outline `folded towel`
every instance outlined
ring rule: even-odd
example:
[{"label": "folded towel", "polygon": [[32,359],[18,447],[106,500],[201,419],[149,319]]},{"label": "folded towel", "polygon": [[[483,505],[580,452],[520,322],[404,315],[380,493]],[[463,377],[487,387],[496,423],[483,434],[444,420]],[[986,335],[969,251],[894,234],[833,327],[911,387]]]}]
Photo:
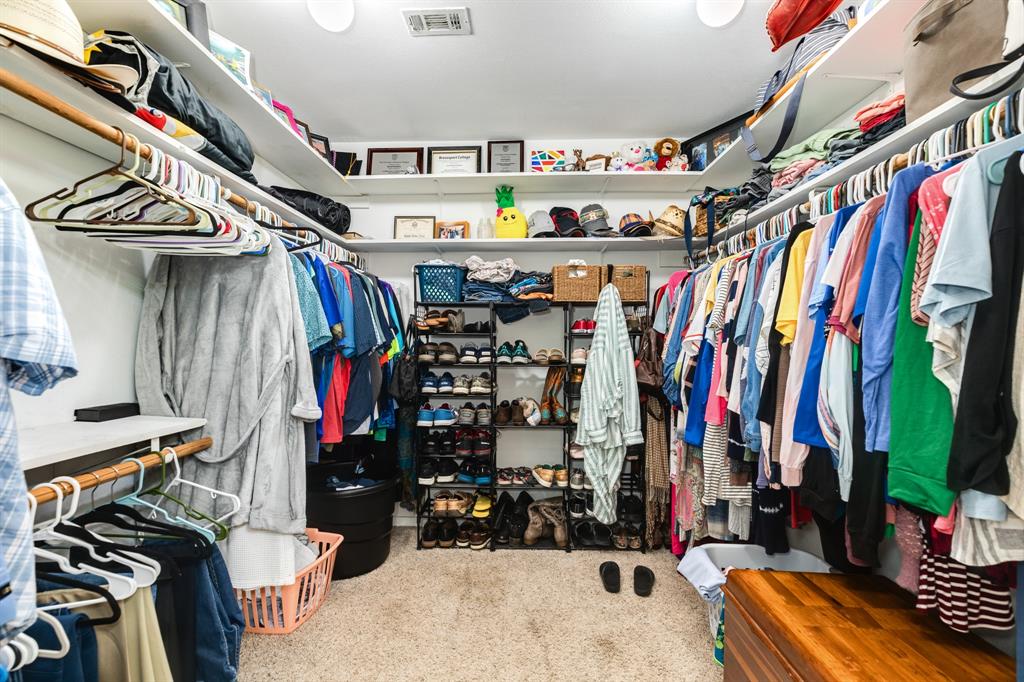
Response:
[{"label": "folded towel", "polygon": [[713,563],[703,548],[696,547],[689,549],[677,566],[677,571],[687,579],[698,591],[704,600],[710,602],[716,601],[721,595],[721,586],[725,584],[726,578],[722,571]]}]

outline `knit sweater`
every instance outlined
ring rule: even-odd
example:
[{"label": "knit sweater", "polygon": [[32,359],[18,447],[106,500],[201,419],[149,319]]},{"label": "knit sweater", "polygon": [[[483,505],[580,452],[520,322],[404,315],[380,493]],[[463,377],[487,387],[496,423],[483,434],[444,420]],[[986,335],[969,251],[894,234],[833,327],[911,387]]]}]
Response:
[{"label": "knit sweater", "polygon": [[582,385],[579,423],[576,438],[577,444],[610,447],[643,443],[643,437],[640,424],[639,403],[633,351],[630,344],[619,291],[613,284],[608,284],[601,291],[595,314],[597,326],[588,356],[587,371]]}]

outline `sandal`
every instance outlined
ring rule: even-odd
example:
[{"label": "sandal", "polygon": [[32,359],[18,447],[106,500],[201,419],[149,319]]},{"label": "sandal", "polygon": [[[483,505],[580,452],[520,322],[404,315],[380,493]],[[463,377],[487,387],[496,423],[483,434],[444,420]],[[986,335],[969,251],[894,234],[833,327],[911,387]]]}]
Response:
[{"label": "sandal", "polygon": [[449,505],[449,516],[461,517],[466,515],[473,503],[473,496],[465,492],[457,492],[452,495],[452,500]]},{"label": "sandal", "polygon": [[638,529],[635,525],[629,524],[626,529],[627,532],[628,544],[629,549],[634,550],[639,550],[641,547],[641,540]]},{"label": "sandal", "polygon": [[433,515],[439,517],[446,517],[450,515],[452,501],[452,494],[448,492],[441,492],[436,494],[433,500]]},{"label": "sandal", "polygon": [[556,348],[554,348],[547,351],[548,361],[550,364],[563,363],[565,362],[565,357],[563,351]]},{"label": "sandal", "polygon": [[533,362],[538,365],[544,366],[549,364],[549,357],[548,352],[544,349],[540,349],[534,354],[533,358]]},{"label": "sandal", "polygon": [[424,318],[424,323],[432,328],[448,324],[448,317],[444,315],[438,310],[432,310],[427,312]]},{"label": "sandal", "polygon": [[619,526],[614,532],[612,538],[615,549],[624,550],[628,547],[628,535],[625,526]]}]

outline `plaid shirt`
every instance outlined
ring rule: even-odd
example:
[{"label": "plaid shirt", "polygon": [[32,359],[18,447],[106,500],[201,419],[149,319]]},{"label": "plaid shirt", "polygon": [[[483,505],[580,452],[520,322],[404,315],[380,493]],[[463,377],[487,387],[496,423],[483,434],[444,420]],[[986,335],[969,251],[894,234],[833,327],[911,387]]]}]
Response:
[{"label": "plaid shirt", "polygon": [[31,525],[26,498],[26,484],[18,454],[16,426],[8,387],[36,396],[63,379],[76,376],[77,364],[69,332],[35,236],[5,183],[0,178],[0,559],[9,573],[15,607],[14,619],[0,625],[0,636],[7,638],[22,630],[33,622],[35,615],[34,561],[31,546]]}]

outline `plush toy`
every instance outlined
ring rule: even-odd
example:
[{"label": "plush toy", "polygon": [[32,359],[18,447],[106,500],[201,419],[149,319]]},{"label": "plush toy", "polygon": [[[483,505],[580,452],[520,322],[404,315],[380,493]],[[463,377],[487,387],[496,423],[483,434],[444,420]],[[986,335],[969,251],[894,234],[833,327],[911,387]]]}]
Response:
[{"label": "plush toy", "polygon": [[680,149],[680,145],[679,141],[669,137],[658,140],[655,144],[655,153],[657,157],[656,165],[657,171],[665,170],[670,163],[679,153]]},{"label": "plush toy", "polygon": [[656,170],[657,157],[651,147],[645,145],[642,164],[645,170]]},{"label": "plush toy", "polygon": [[620,147],[621,155],[624,158],[627,169],[630,169],[634,166],[641,164],[643,161],[644,150],[645,146],[643,142],[636,141],[624,144]]},{"label": "plush toy", "polygon": [[669,172],[680,172],[688,170],[688,160],[685,154],[679,156],[673,157],[668,163],[663,170]]},{"label": "plush toy", "polygon": [[526,238],[528,234],[527,222],[524,216],[514,205],[513,187],[504,185],[496,188],[497,212],[495,234],[496,238]]},{"label": "plush toy", "polygon": [[627,170],[625,158],[617,152],[613,152],[608,162],[608,170],[619,172]]},{"label": "plush toy", "polygon": [[575,156],[574,170],[578,172],[582,172],[586,170],[586,165],[583,158],[582,153],[582,149],[572,149]]}]

